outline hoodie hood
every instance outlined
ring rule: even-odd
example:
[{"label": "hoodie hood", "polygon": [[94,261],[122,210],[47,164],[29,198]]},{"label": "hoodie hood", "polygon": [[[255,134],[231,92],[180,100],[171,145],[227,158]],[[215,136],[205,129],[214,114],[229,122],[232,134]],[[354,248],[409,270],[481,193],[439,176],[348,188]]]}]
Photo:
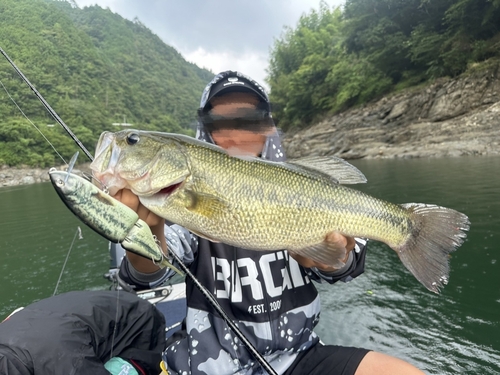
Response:
[{"label": "hoodie hood", "polygon": [[[249,91],[256,94],[267,109],[269,118],[272,118],[271,112],[271,108],[268,96],[261,85],[249,77],[242,74],[236,71],[226,71],[218,74],[208,83],[203,92],[201,98],[199,111],[204,111],[212,98],[217,95],[222,93],[240,91]],[[275,126],[275,132],[268,136],[261,153],[261,158],[272,161],[285,161],[286,159],[281,141],[280,132]],[[204,124],[198,119],[196,138],[212,144],[215,144],[210,134],[205,128]]]}]

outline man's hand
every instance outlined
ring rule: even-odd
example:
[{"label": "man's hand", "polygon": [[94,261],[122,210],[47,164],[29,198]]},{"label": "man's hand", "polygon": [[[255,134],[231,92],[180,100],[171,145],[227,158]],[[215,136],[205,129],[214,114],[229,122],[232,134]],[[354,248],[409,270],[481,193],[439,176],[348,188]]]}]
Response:
[{"label": "man's hand", "polygon": [[117,192],[113,197],[122,203],[128,206],[138,214],[140,219],[144,221],[152,228],[160,225],[163,226],[165,222],[165,220],[152,212],[143,205],[142,204],[139,199],[131,190],[127,189],[122,189]]},{"label": "man's hand", "polygon": [[[124,189],[117,192],[113,197],[133,210],[138,214],[139,218],[146,222],[146,224],[150,227],[151,231],[157,238],[160,242],[164,254],[168,254],[167,245],[165,240],[164,231],[165,220],[152,212],[143,205],[141,203],[139,199],[131,190]],[[129,261],[137,271],[145,273],[152,273],[160,269],[151,260],[138,255],[131,252],[127,251],[127,257]]]},{"label": "man's hand", "polygon": [[[353,237],[347,237],[337,232],[333,232],[327,235],[326,241],[334,243],[337,248],[346,248],[346,256],[344,260],[344,264],[347,260],[350,252],[354,249],[355,245],[355,241]],[[289,254],[301,265],[306,268],[310,268],[315,267],[322,271],[326,272],[330,272],[337,271],[338,269],[316,261],[298,254]]]}]

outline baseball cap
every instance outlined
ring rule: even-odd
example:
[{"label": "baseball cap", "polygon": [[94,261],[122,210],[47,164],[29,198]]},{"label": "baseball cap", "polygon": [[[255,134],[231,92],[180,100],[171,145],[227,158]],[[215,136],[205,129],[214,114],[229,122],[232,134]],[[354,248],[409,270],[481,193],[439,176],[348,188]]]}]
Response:
[{"label": "baseball cap", "polygon": [[211,99],[217,96],[232,92],[250,92],[256,94],[261,101],[267,108],[268,112],[270,112],[269,98],[261,85],[249,77],[237,71],[227,71],[217,74],[213,79],[205,88],[200,103],[200,109],[201,111],[205,110]]}]

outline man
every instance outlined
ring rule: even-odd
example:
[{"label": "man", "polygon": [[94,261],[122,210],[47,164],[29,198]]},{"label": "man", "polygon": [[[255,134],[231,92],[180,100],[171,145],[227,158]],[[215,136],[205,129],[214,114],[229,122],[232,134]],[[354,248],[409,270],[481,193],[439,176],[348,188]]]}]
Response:
[{"label": "man", "polygon": [[[164,220],[147,210],[129,190],[122,190],[114,197],[136,210],[141,218],[146,221],[160,241],[165,252],[174,251],[189,265],[191,271],[214,296],[238,327],[279,374],[354,374],[358,375],[389,374],[423,374],[418,369],[403,361],[383,354],[356,348],[322,345],[313,330],[319,319],[320,305],[318,294],[311,280],[333,283],[339,280],[348,281],[364,271],[365,242],[333,233],[326,240],[348,250],[341,270],[315,262],[310,259],[283,251],[253,251],[197,238],[178,225],[164,226]],[[198,138],[220,146],[236,157],[256,156],[273,161],[284,161],[285,157],[277,130],[272,119],[268,97],[262,87],[251,79],[237,72],[229,71],[216,75],[203,92],[199,112]],[[188,278],[186,285],[188,311],[183,329],[168,340],[164,357],[170,374],[263,374],[263,370],[200,293]],[[120,271],[121,278],[139,287],[153,287],[168,277],[170,273],[159,269],[147,259],[128,253]]]},{"label": "man", "polygon": [[10,315],[5,321],[0,323],[0,375],[32,375],[79,374],[105,375],[114,374],[158,374],[162,351],[165,347],[165,320],[163,315],[150,303],[130,293],[111,291],[74,291],[50,297],[31,304]]}]

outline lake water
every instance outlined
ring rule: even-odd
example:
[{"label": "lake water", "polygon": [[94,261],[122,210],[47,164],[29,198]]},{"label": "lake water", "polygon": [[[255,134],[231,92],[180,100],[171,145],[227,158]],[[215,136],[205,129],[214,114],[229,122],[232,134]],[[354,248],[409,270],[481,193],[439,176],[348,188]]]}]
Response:
[{"label": "lake water", "polygon": [[[451,255],[450,281],[439,296],[429,292],[405,269],[395,253],[383,244],[370,242],[365,273],[351,282],[319,286],[322,297],[323,312],[317,331],[325,343],[366,347],[403,358],[430,374],[500,374],[500,157],[464,157],[447,159],[371,160],[353,162],[367,175],[368,183],[354,187],[377,197],[396,203],[418,202],[436,204],[456,209],[469,215],[472,227],[464,245]],[[67,257],[68,258],[56,293],[82,289],[106,289],[110,284],[102,276],[108,269],[107,241],[99,237],[70,213],[48,183],[0,190],[0,320],[15,308],[52,295]],[[77,236],[80,227],[83,239]]]}]

